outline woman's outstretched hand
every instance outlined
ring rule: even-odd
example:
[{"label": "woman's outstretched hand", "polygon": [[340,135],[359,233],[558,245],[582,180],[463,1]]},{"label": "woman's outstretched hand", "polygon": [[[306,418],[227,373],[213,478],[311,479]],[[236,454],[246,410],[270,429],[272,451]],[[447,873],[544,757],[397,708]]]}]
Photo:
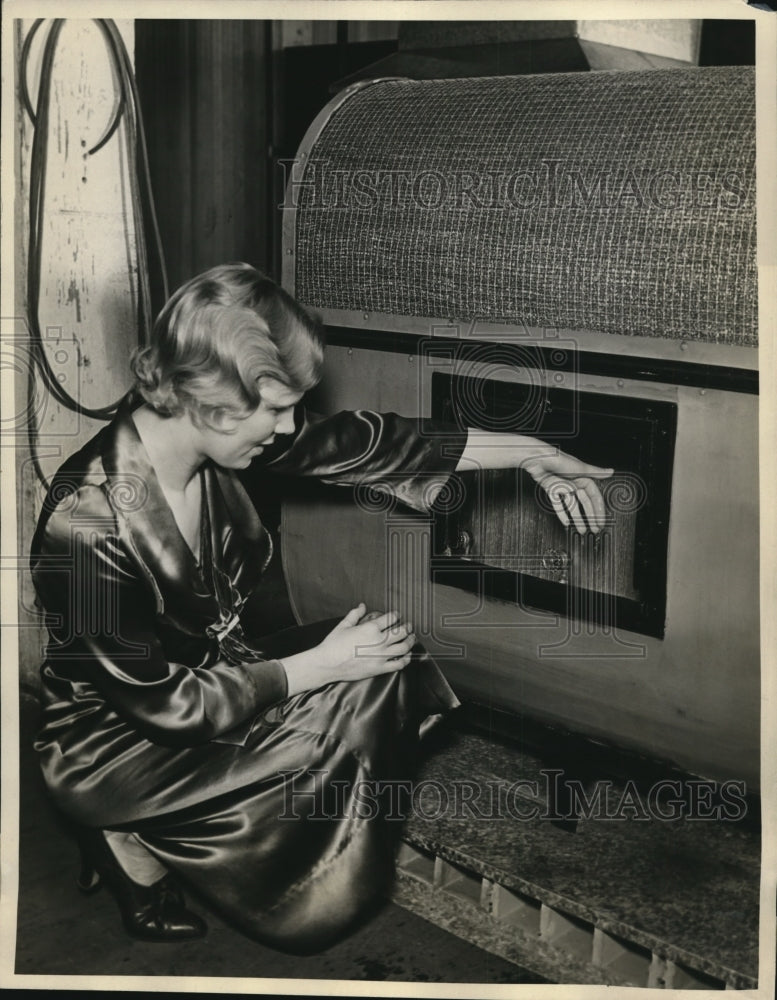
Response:
[{"label": "woman's outstretched hand", "polygon": [[282,659],[287,676],[289,696],[336,681],[352,681],[400,670],[410,662],[412,649],[416,641],[411,625],[401,622],[399,614],[393,611],[382,614],[367,614],[365,605],[361,603],[346,614],[320,644],[313,649]]},{"label": "woman's outstretched hand", "polygon": [[587,464],[538,439],[524,435],[469,428],[466,445],[457,464],[456,471],[515,468],[524,468],[546,493],[555,512],[565,527],[573,524],[579,533],[584,534],[589,530],[597,534],[606,524],[606,508],[597,481],[611,476],[614,470]]},{"label": "woman's outstretched hand", "polygon": [[606,507],[597,481],[612,476],[614,471],[587,464],[564,452],[558,451],[530,457],[520,464],[544,490],[557,515],[566,528],[571,522],[580,534],[585,534],[588,529],[597,534],[606,524]]}]

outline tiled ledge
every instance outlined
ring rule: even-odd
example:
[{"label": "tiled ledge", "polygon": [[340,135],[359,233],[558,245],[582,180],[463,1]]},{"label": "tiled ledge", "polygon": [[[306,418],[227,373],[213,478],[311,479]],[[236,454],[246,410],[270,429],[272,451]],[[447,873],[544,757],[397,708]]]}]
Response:
[{"label": "tiled ledge", "polygon": [[[406,896],[420,914],[437,923],[442,905],[446,913],[456,904],[448,929],[478,944],[510,959],[559,982],[616,983],[663,988],[747,989],[757,987],[759,839],[755,832],[725,822],[650,822],[581,821],[577,834],[560,830],[545,820],[483,819],[465,813],[429,816],[429,811],[409,819],[399,860],[398,903]],[[469,782],[514,782],[541,766],[537,760],[475,734],[457,734],[427,761],[418,779],[447,787],[465,775]]]}]

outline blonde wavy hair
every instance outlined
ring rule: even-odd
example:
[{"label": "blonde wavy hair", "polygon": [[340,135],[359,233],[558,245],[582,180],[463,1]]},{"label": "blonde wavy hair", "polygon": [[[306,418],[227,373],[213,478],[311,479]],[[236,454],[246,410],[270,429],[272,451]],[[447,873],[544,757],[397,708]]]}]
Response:
[{"label": "blonde wavy hair", "polygon": [[324,340],[320,325],[293,298],[268,277],[244,262],[216,266],[190,280],[173,294],[156,319],[149,345],[137,350],[130,361],[139,394],[160,415],[170,417],[188,411],[193,418],[217,425],[222,416],[247,417],[261,402],[260,379],[273,379],[302,394],[319,382],[323,361]]}]

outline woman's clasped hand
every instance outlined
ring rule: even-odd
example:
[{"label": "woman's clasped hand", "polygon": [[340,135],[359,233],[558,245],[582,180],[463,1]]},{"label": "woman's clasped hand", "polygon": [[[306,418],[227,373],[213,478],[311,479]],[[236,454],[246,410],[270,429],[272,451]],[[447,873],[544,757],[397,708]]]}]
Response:
[{"label": "woman's clasped hand", "polygon": [[375,612],[368,613],[363,602],[350,610],[318,646],[282,660],[287,675],[289,695],[320,687],[331,682],[354,681],[400,670],[410,662],[412,649],[417,641],[411,624],[402,622],[398,612],[390,611],[382,614]]}]

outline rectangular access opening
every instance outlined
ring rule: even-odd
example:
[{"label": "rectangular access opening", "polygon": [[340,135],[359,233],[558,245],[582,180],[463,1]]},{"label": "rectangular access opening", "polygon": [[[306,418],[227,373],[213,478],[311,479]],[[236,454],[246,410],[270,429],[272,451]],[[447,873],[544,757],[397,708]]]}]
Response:
[{"label": "rectangular access opening", "polygon": [[470,427],[524,433],[558,447],[591,464],[616,469],[613,477],[602,484],[607,510],[607,524],[600,533],[582,535],[561,525],[546,495],[527,473],[510,469],[460,473],[451,496],[439,497],[433,527],[432,581],[532,608],[561,614],[592,627],[616,627],[661,639],[665,628],[668,537],[677,405],[664,401],[551,387],[542,382],[525,384],[436,373],[432,377],[432,417]]}]

